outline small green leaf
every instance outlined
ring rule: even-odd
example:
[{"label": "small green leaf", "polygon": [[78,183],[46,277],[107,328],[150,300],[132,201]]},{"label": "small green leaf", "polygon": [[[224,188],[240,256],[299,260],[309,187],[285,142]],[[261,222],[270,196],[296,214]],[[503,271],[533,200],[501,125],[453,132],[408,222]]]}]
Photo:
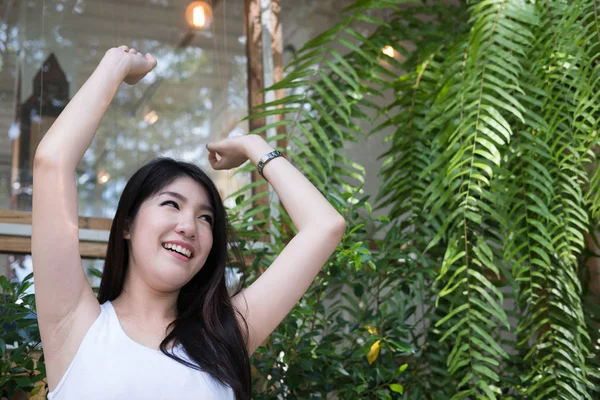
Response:
[{"label": "small green leaf", "polygon": [[33,386],[32,381],[30,377],[21,377],[16,379],[16,382],[19,387],[24,388]]},{"label": "small green leaf", "polygon": [[364,288],[362,284],[358,283],[356,284],[355,284],[353,289],[355,296],[361,298],[364,292]]},{"label": "small green leaf", "polygon": [[398,393],[403,394],[404,390],[404,387],[400,384],[392,384],[391,383],[390,388],[393,392],[397,392]]}]

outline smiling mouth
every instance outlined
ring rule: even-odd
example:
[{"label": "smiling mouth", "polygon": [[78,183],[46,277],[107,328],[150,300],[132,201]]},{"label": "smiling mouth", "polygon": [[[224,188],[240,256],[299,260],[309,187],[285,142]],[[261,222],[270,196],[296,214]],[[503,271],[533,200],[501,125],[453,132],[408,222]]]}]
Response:
[{"label": "smiling mouth", "polygon": [[167,250],[180,254],[189,259],[193,258],[193,253],[189,250],[182,247],[181,246],[168,243],[163,243],[161,246]]}]

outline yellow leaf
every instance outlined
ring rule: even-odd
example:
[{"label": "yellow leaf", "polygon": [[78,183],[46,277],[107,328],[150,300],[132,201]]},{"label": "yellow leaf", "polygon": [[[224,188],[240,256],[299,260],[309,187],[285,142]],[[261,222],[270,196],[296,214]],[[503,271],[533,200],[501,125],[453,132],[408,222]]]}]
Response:
[{"label": "yellow leaf", "polygon": [[366,325],[365,327],[368,331],[370,334],[374,335],[378,334],[377,328],[369,325]]},{"label": "yellow leaf", "polygon": [[371,365],[377,358],[379,354],[380,350],[380,344],[381,340],[377,340],[371,347],[369,352],[367,356],[369,364]]},{"label": "yellow leaf", "polygon": [[[33,390],[30,393],[31,398],[35,398],[32,396],[34,396],[40,392],[40,391],[44,386],[44,384],[42,382],[41,384],[37,384]],[[44,397],[45,399],[45,396]]]}]

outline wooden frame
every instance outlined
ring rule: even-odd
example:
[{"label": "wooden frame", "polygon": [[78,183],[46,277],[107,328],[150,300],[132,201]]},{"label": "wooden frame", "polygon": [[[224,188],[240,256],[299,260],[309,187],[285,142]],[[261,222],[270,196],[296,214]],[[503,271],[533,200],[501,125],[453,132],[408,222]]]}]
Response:
[{"label": "wooden frame", "polygon": [[[0,235],[0,253],[20,254],[23,255],[31,254],[31,238],[14,236]],[[83,259],[101,259],[105,257],[106,253],[107,245],[106,243],[96,242],[80,241],[80,254]]]},{"label": "wooden frame", "polygon": [[[24,224],[31,225],[32,221],[32,216],[31,212],[8,210],[0,210],[0,223]],[[109,231],[112,223],[112,219],[102,218],[79,217],[79,228],[83,229],[104,230]]]},{"label": "wooden frame", "polygon": [[[0,236],[0,253],[19,254],[31,254],[31,237],[19,235],[12,235],[4,232]],[[82,240],[80,243],[80,253],[82,258],[98,259],[105,257],[107,243],[103,241],[90,241]],[[31,226],[32,216],[30,212],[7,210],[0,210],[0,224],[17,224],[27,226]],[[112,220],[104,218],[97,218],[79,217],[79,228],[91,230],[108,232],[111,226]]]}]

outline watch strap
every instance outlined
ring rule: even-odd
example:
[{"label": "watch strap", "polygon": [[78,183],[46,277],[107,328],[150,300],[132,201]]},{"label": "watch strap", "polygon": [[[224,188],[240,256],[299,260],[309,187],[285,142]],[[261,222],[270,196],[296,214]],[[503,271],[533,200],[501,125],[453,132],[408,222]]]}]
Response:
[{"label": "watch strap", "polygon": [[263,174],[263,169],[265,165],[273,159],[279,157],[283,156],[281,152],[277,150],[275,150],[269,153],[268,153],[261,157],[257,165],[257,169],[259,174],[266,180],[266,179]]}]

